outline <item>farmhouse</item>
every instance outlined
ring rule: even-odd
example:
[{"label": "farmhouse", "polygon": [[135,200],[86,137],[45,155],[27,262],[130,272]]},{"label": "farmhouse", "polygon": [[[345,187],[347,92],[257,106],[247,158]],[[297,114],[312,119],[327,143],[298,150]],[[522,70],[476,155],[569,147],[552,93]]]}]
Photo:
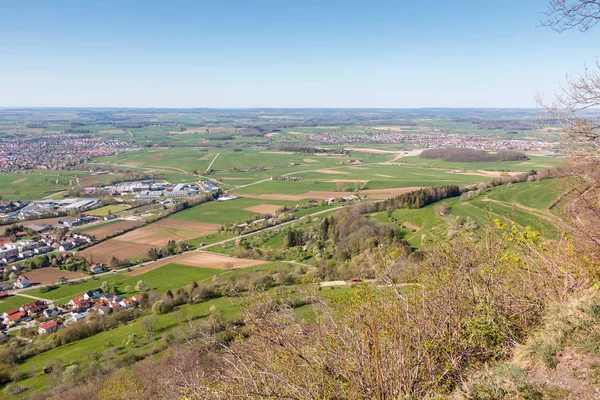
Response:
[{"label": "farmhouse", "polygon": [[55,321],[50,321],[40,325],[38,330],[38,334],[45,334],[53,332],[57,330],[58,328],[58,323]]},{"label": "farmhouse", "polygon": [[27,277],[23,276],[19,276],[16,280],[14,284],[14,287],[17,288],[25,288],[30,286],[30,282]]},{"label": "farmhouse", "polygon": [[8,318],[11,315],[18,313],[20,310],[19,308],[16,308],[9,310],[3,313],[1,316],[4,319]]},{"label": "farmhouse", "polygon": [[94,264],[87,268],[88,272],[95,274],[100,273],[101,273],[104,271],[102,267],[98,265]]},{"label": "farmhouse", "polygon": [[5,325],[14,324],[20,321],[21,319],[26,317],[25,313],[21,311],[17,311],[17,312],[7,316],[4,320]]},{"label": "farmhouse", "polygon": [[37,300],[36,302],[25,304],[21,306],[20,310],[30,316],[32,316],[41,312],[46,309],[46,305],[43,301]]}]

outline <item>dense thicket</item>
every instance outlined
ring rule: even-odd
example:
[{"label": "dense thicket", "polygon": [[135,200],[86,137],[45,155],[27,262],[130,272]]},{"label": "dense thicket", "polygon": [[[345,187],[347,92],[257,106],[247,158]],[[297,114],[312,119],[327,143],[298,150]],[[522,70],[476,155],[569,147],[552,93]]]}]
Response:
[{"label": "dense thicket", "polygon": [[492,153],[483,150],[455,148],[447,148],[445,149],[428,149],[421,152],[420,157],[426,159],[434,159],[452,162],[489,162],[508,161],[527,160],[528,158],[525,153],[514,151],[500,151]]},{"label": "dense thicket", "polygon": [[399,237],[397,228],[394,224],[385,223],[364,216],[361,207],[351,207],[339,211],[323,220],[308,236],[303,243],[309,242],[323,259],[333,259],[340,263],[368,250],[383,246],[390,248],[400,247],[408,248],[407,244]]},{"label": "dense thicket", "polygon": [[377,204],[379,211],[383,211],[389,208],[394,209],[417,209],[439,201],[448,198],[460,196],[462,192],[460,187],[457,185],[448,185],[440,187],[424,188],[387,199]]}]

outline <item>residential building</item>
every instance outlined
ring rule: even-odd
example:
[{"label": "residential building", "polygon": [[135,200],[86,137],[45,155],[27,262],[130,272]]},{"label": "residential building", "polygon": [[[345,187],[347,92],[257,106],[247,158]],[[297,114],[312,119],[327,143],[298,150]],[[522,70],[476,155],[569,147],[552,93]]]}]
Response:
[{"label": "residential building", "polygon": [[50,321],[40,325],[38,330],[38,334],[44,334],[51,333],[57,330],[58,329],[58,325],[57,321]]}]

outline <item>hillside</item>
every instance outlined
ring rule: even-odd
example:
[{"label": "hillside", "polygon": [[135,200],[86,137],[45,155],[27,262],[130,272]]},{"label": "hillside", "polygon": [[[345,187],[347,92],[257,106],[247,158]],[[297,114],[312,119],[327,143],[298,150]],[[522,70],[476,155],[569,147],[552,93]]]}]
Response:
[{"label": "hillside", "polygon": [[549,238],[555,238],[558,234],[556,226],[556,216],[550,208],[558,197],[568,189],[567,183],[558,179],[549,179],[544,181],[518,183],[508,186],[501,186],[489,189],[480,194],[467,198],[455,198],[441,201],[416,210],[406,209],[395,210],[391,213],[383,212],[372,214],[372,217],[384,222],[392,222],[401,227],[404,239],[409,241],[413,246],[418,246],[424,238],[433,238],[431,230],[435,227],[449,220],[453,217],[458,218],[457,223],[463,224],[468,218],[478,226],[485,226],[495,219],[505,222],[514,222],[522,228],[528,226]]}]

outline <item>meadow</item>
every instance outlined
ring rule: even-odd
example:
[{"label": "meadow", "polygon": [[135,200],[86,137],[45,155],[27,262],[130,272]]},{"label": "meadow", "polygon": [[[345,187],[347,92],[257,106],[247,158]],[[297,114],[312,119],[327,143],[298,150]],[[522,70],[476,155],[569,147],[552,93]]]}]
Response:
[{"label": "meadow", "polygon": [[130,207],[126,205],[110,205],[108,206],[102,207],[94,210],[88,213],[90,215],[101,217],[103,217],[109,215],[115,215],[122,211],[126,210]]},{"label": "meadow", "polygon": [[[424,237],[431,237],[431,229],[452,217],[470,218],[480,226],[487,225],[495,219],[508,223],[514,222],[523,227],[529,226],[549,238],[554,238],[557,234],[554,217],[549,210],[550,206],[563,190],[563,186],[560,180],[554,179],[542,180],[544,181],[519,183],[509,186],[500,186],[489,190],[463,203],[460,198],[449,199],[418,209],[401,209],[393,211],[392,216],[399,226],[405,223],[418,228],[414,233],[411,229],[403,228],[402,232],[411,245],[418,247]],[[449,211],[449,216],[443,217],[435,211],[441,204],[445,204]],[[383,222],[390,222],[385,212],[381,212],[371,216]]]},{"label": "meadow", "polygon": [[430,168],[460,169],[469,171],[474,170],[499,171],[518,171],[543,170],[557,166],[563,162],[563,159],[558,157],[548,157],[533,155],[528,155],[529,160],[515,161],[489,162],[450,162],[439,160],[427,159],[423,159],[418,156],[409,156],[399,159],[400,162]]},{"label": "meadow", "polygon": [[248,208],[265,204],[269,204],[278,206],[293,205],[297,203],[291,201],[273,200],[266,201],[257,199],[245,198],[239,198],[234,200],[224,201],[216,201],[205,203],[195,207],[187,209],[172,215],[167,218],[168,220],[179,221],[194,221],[206,223],[223,224],[240,221],[242,221],[253,216],[261,214],[255,212],[246,210]]}]

